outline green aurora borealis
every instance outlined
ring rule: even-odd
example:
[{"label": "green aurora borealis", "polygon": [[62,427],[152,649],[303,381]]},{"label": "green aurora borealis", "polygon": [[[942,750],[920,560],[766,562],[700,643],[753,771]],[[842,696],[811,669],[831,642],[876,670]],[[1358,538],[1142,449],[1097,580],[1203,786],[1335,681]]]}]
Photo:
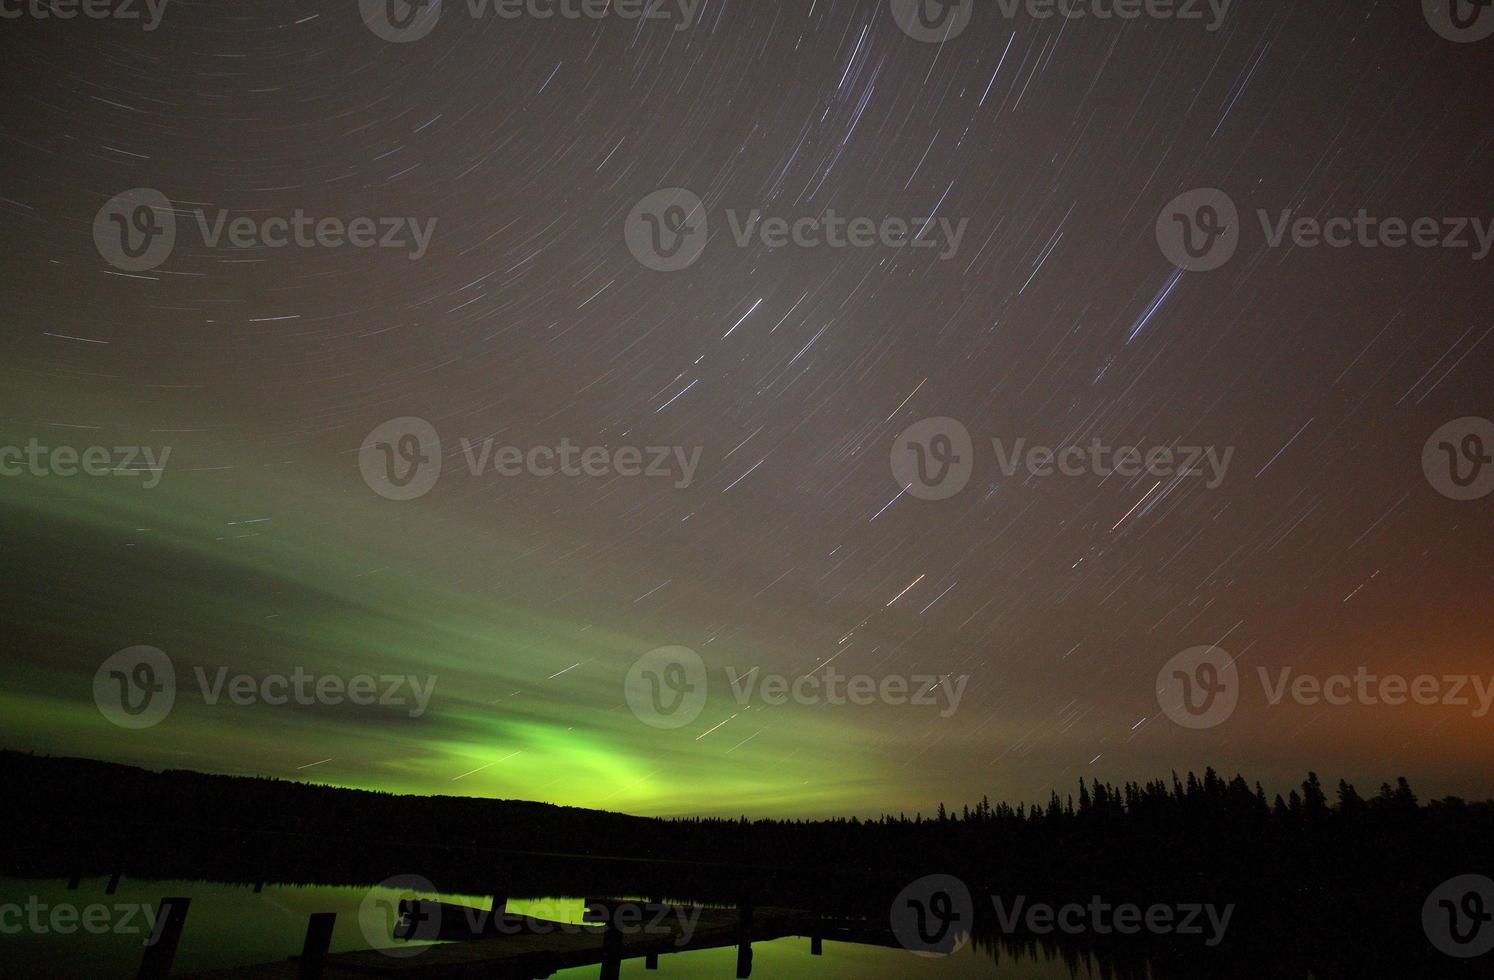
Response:
[{"label": "green aurora borealis", "polygon": [[[462,593],[450,583],[452,569],[399,570],[376,530],[396,506],[366,493],[348,495],[331,507],[290,489],[285,475],[258,475],[259,492],[292,493],[297,502],[286,518],[262,523],[243,508],[245,473],[237,470],[168,475],[149,492],[128,479],[28,477],[0,481],[10,540],[24,523],[25,580],[7,582],[14,622],[23,623],[11,653],[44,649],[1,695],[4,739],[9,747],[104,758],[140,765],[295,778],[395,792],[496,796],[651,813],[685,813],[699,810],[702,790],[721,802],[742,800],[747,811],[834,811],[851,784],[871,798],[894,791],[895,775],[874,776],[878,765],[837,718],[806,712],[789,731],[754,738],[751,764],[722,767],[718,754],[732,743],[697,744],[697,728],[668,733],[639,724],[623,701],[621,679],[629,661],[663,640],[606,630],[576,610],[574,618],[535,615],[514,602]],[[205,705],[190,671],[194,665],[260,676],[303,667],[314,674],[409,674],[436,679],[429,712],[416,719],[400,706]],[[169,719],[154,728],[125,732],[107,722],[91,701],[91,675],[111,644],[157,646],[175,660],[180,693]],[[797,746],[801,738],[836,745],[837,764],[865,775],[824,780],[821,763]],[[440,555],[457,530],[431,520],[418,529],[428,555]],[[331,757],[310,771],[298,768]]]},{"label": "green aurora borealis", "polygon": [[[964,710],[947,720],[929,707],[734,704],[726,684],[713,684],[710,702],[696,723],[672,732],[641,725],[623,701],[622,677],[632,660],[654,646],[683,642],[699,648],[711,666],[809,668],[782,641],[787,624],[831,647],[836,639],[802,620],[788,619],[713,644],[707,597],[698,615],[675,609],[653,630],[637,611],[623,573],[599,562],[558,568],[551,553],[455,522],[448,510],[381,500],[364,488],[347,454],[327,453],[343,470],[268,465],[195,468],[192,438],[184,440],[159,486],[148,491],[129,478],[22,476],[0,480],[8,546],[11,683],[0,697],[6,747],[103,758],[146,766],[270,776],[397,792],[519,798],[648,814],[827,814],[914,810],[1009,789],[1016,798],[1042,798],[1046,787],[1067,785],[1042,769],[1045,760],[1074,756],[1093,732],[1050,733],[1044,746],[1010,745],[1043,722],[1042,711],[991,694],[990,673],[974,669]],[[433,676],[435,689],[426,715],[411,718],[408,706],[205,704],[191,675],[194,666],[233,672]],[[106,722],[91,700],[91,675],[105,656],[136,643],[157,646],[175,660],[180,692],[170,717],[156,727],[128,732]],[[1128,752],[1137,771],[1212,764],[1224,737],[1181,741]],[[626,628],[610,628],[576,578],[581,578]],[[337,488],[330,495],[298,482],[309,474]],[[1296,760],[1282,760],[1283,780]]]}]

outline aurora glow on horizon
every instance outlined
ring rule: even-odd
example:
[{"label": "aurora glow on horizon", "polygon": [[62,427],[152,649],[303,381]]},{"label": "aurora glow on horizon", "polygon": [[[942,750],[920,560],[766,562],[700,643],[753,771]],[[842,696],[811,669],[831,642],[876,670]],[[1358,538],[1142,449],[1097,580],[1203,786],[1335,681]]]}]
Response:
[{"label": "aurora glow on horizon", "polygon": [[[0,475],[0,580],[6,608],[0,748],[416,794],[494,796],[656,815],[857,816],[1071,793],[1081,777],[1120,783],[1209,767],[1284,791],[1310,769],[1372,789],[1404,774],[1423,796],[1491,797],[1490,716],[1449,706],[1269,703],[1257,674],[1473,674],[1494,683],[1490,502],[1439,495],[1421,469],[1427,438],[1452,419],[1490,415],[1488,265],[1444,250],[1270,248],[1254,214],[1487,215],[1488,107],[1441,97],[1482,78],[1476,55],[1407,26],[1420,12],[1334,0],[1329,13],[1240,4],[1216,35],[1177,24],[978,20],[958,42],[925,45],[903,34],[880,4],[704,3],[691,32],[612,23],[446,22],[419,44],[387,45],[343,13],[272,2],[233,12],[173,5],[156,34],[176,39],[146,66],[115,34],[30,25],[4,49],[21,71],[56,83],[16,92],[0,132],[12,173],[0,195],[8,235],[0,445],[171,447],[157,486],[133,476]],[[428,252],[210,247],[190,222],[160,269],[127,275],[104,263],[89,233],[101,204],[135,186],[211,211],[437,217]],[[737,244],[724,211],[816,216],[830,207],[844,215],[940,215],[969,227],[956,252]],[[1002,473],[991,443],[1216,447],[1233,453],[1216,487],[1203,480]],[[392,705],[204,704],[192,669],[238,674],[411,675],[435,681],[427,711]],[[957,711],[916,704],[737,703],[726,676],[823,674],[968,677]],[[671,447],[701,454],[690,479],[471,473],[474,446]],[[1240,254],[1218,271],[1181,273],[1157,248],[1158,211],[1178,194],[1203,185],[1229,189],[1245,218]],[[1233,717],[1206,731],[1175,726],[1158,707],[1157,672],[1182,650],[1215,643],[1237,657],[1245,688]],[[142,644],[173,659],[181,689],[168,719],[138,732],[111,725],[93,702],[93,676],[107,656]],[[712,207],[711,242],[693,268],[658,273],[630,255],[624,225],[642,198],[691,187]],[[713,679],[699,719],[674,730],[642,724],[623,697],[629,665],[665,645],[698,651]],[[959,418],[975,438],[975,475],[962,492],[937,501],[906,493],[888,462],[901,432],[933,417]],[[405,416],[428,420],[443,440],[442,478],[418,500],[385,500],[360,474],[360,446],[376,427]],[[98,89],[88,65],[123,65]]]}]

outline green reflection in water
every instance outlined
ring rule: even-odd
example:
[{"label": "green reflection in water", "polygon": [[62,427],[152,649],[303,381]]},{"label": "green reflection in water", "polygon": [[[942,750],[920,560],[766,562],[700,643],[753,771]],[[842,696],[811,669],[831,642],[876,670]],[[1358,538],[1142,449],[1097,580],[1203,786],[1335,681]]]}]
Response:
[{"label": "green reflection in water", "polygon": [[[0,956],[5,978],[51,978],[67,976],[133,979],[149,925],[143,909],[153,909],[164,896],[184,896],[193,899],[173,974],[279,961],[299,953],[310,913],[337,912],[332,951],[345,952],[380,945],[406,949],[410,944],[371,943],[360,921],[360,909],[373,935],[388,935],[390,908],[409,892],[352,887],[266,885],[259,895],[249,887],[197,882],[123,880],[114,896],[105,895],[105,878],[85,879],[77,891],[68,891],[64,881],[0,878]],[[790,938],[754,945],[754,977],[777,980],[853,978],[1000,977],[1004,980],[1068,980],[1063,962],[1005,961],[999,967],[986,953],[969,947],[946,959],[922,958],[899,950],[826,942],[822,957],[811,957],[808,939]],[[642,959],[624,961],[622,977],[730,978],[736,973],[734,947],[662,956],[659,971],[645,971]],[[558,922],[583,923],[584,903],[581,897],[511,898],[509,911]],[[106,932],[84,931],[75,918],[90,906],[104,906],[108,914],[93,912],[93,923],[109,923]],[[72,932],[64,934],[50,927],[58,908],[79,910],[72,920]],[[486,908],[488,896],[441,894],[443,901]],[[593,966],[555,973],[566,980],[595,979],[599,968]]]}]

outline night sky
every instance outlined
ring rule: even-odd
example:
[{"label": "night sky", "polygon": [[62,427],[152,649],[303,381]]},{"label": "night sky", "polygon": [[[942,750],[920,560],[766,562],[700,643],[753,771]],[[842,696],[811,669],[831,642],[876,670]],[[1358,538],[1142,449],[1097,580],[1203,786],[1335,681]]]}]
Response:
[{"label": "night sky", "polygon": [[[701,0],[686,24],[673,3],[662,20],[474,16],[457,0],[395,43],[368,26],[357,2],[169,2],[153,31],[130,19],[8,19],[0,28],[8,96],[0,105],[0,228],[3,232],[0,447],[150,447],[110,476],[67,475],[65,461],[0,475],[0,583],[4,597],[0,746],[158,767],[273,776],[404,792],[521,798],[650,814],[861,815],[1073,792],[1077,779],[1142,780],[1209,766],[1284,790],[1312,769],[1370,791],[1404,773],[1422,795],[1489,796],[1493,716],[1470,706],[1269,703],[1256,673],[1494,676],[1489,463],[1467,493],[1449,493],[1423,452],[1441,426],[1493,415],[1494,295],[1489,246],[1494,38],[1443,37],[1416,2],[1242,0],[1197,19],[1045,19],[986,0],[932,41],[898,25],[911,5],[867,0]],[[192,677],[230,674],[409,675],[435,680],[429,706],[205,704]],[[959,705],[737,703],[723,673],[824,674],[966,678]],[[1006,446],[1215,447],[1223,476],[1004,473],[992,439]],[[425,249],[206,241],[195,215],[413,220],[431,233]],[[468,456],[496,446],[675,447],[699,466],[662,477],[470,473]],[[114,653],[145,644],[172,658],[180,688],[169,717],[141,730],[112,725],[94,699],[94,675]],[[675,729],[644,724],[624,696],[629,667],[650,650],[679,645],[703,657],[711,688],[698,717]],[[1164,713],[1158,674],[1178,653],[1212,644],[1239,672],[1238,708],[1222,724],[1191,730]],[[1365,211],[1376,219],[1437,220],[1437,247],[1272,243],[1257,213],[1322,221]],[[414,500],[379,493],[369,434],[408,417],[440,435],[441,478]],[[734,234],[752,211],[785,219],[900,219],[934,248],[893,241],[811,247]],[[105,254],[112,198],[143,187],[170,201],[175,245],[150,269]],[[909,427],[947,417],[965,426],[972,446],[933,439],[924,464],[959,456],[969,483],[932,493],[907,481]],[[1173,262],[1171,202],[1194,190],[1193,217],[1222,216],[1229,261]],[[656,193],[653,221],[699,229],[668,272],[643,259]],[[1440,244],[1454,220],[1472,219],[1461,247]]]}]

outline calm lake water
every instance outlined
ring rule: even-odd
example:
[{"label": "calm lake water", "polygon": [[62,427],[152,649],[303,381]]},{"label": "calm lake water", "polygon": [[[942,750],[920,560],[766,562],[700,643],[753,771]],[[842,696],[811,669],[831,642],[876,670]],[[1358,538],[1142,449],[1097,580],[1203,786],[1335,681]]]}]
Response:
[{"label": "calm lake water", "polygon": [[[280,960],[299,953],[310,913],[337,912],[332,949],[337,952],[407,944],[374,941],[366,934],[389,936],[389,911],[402,893],[358,887],[292,886],[266,885],[259,895],[249,887],[193,882],[123,880],[114,896],[104,895],[106,879],[85,879],[77,891],[67,890],[65,881],[0,878],[0,971],[6,978],[134,978],[149,925],[144,909],[153,909],[164,896],[185,896],[192,900],[176,963],[175,974]],[[925,959],[904,951],[826,942],[823,957],[810,957],[806,938],[754,944],[754,976],[764,978],[1002,977],[1011,980],[1067,980],[1070,972],[1061,960],[995,963],[987,954],[969,947],[948,958]],[[726,948],[661,957],[659,970],[645,972],[642,959],[623,962],[623,977],[727,978],[734,976],[736,950]],[[577,896],[509,900],[510,911],[561,922],[582,923],[583,899]],[[486,907],[486,896],[440,895],[448,902]],[[597,966],[556,973],[561,978],[595,978]]]}]

